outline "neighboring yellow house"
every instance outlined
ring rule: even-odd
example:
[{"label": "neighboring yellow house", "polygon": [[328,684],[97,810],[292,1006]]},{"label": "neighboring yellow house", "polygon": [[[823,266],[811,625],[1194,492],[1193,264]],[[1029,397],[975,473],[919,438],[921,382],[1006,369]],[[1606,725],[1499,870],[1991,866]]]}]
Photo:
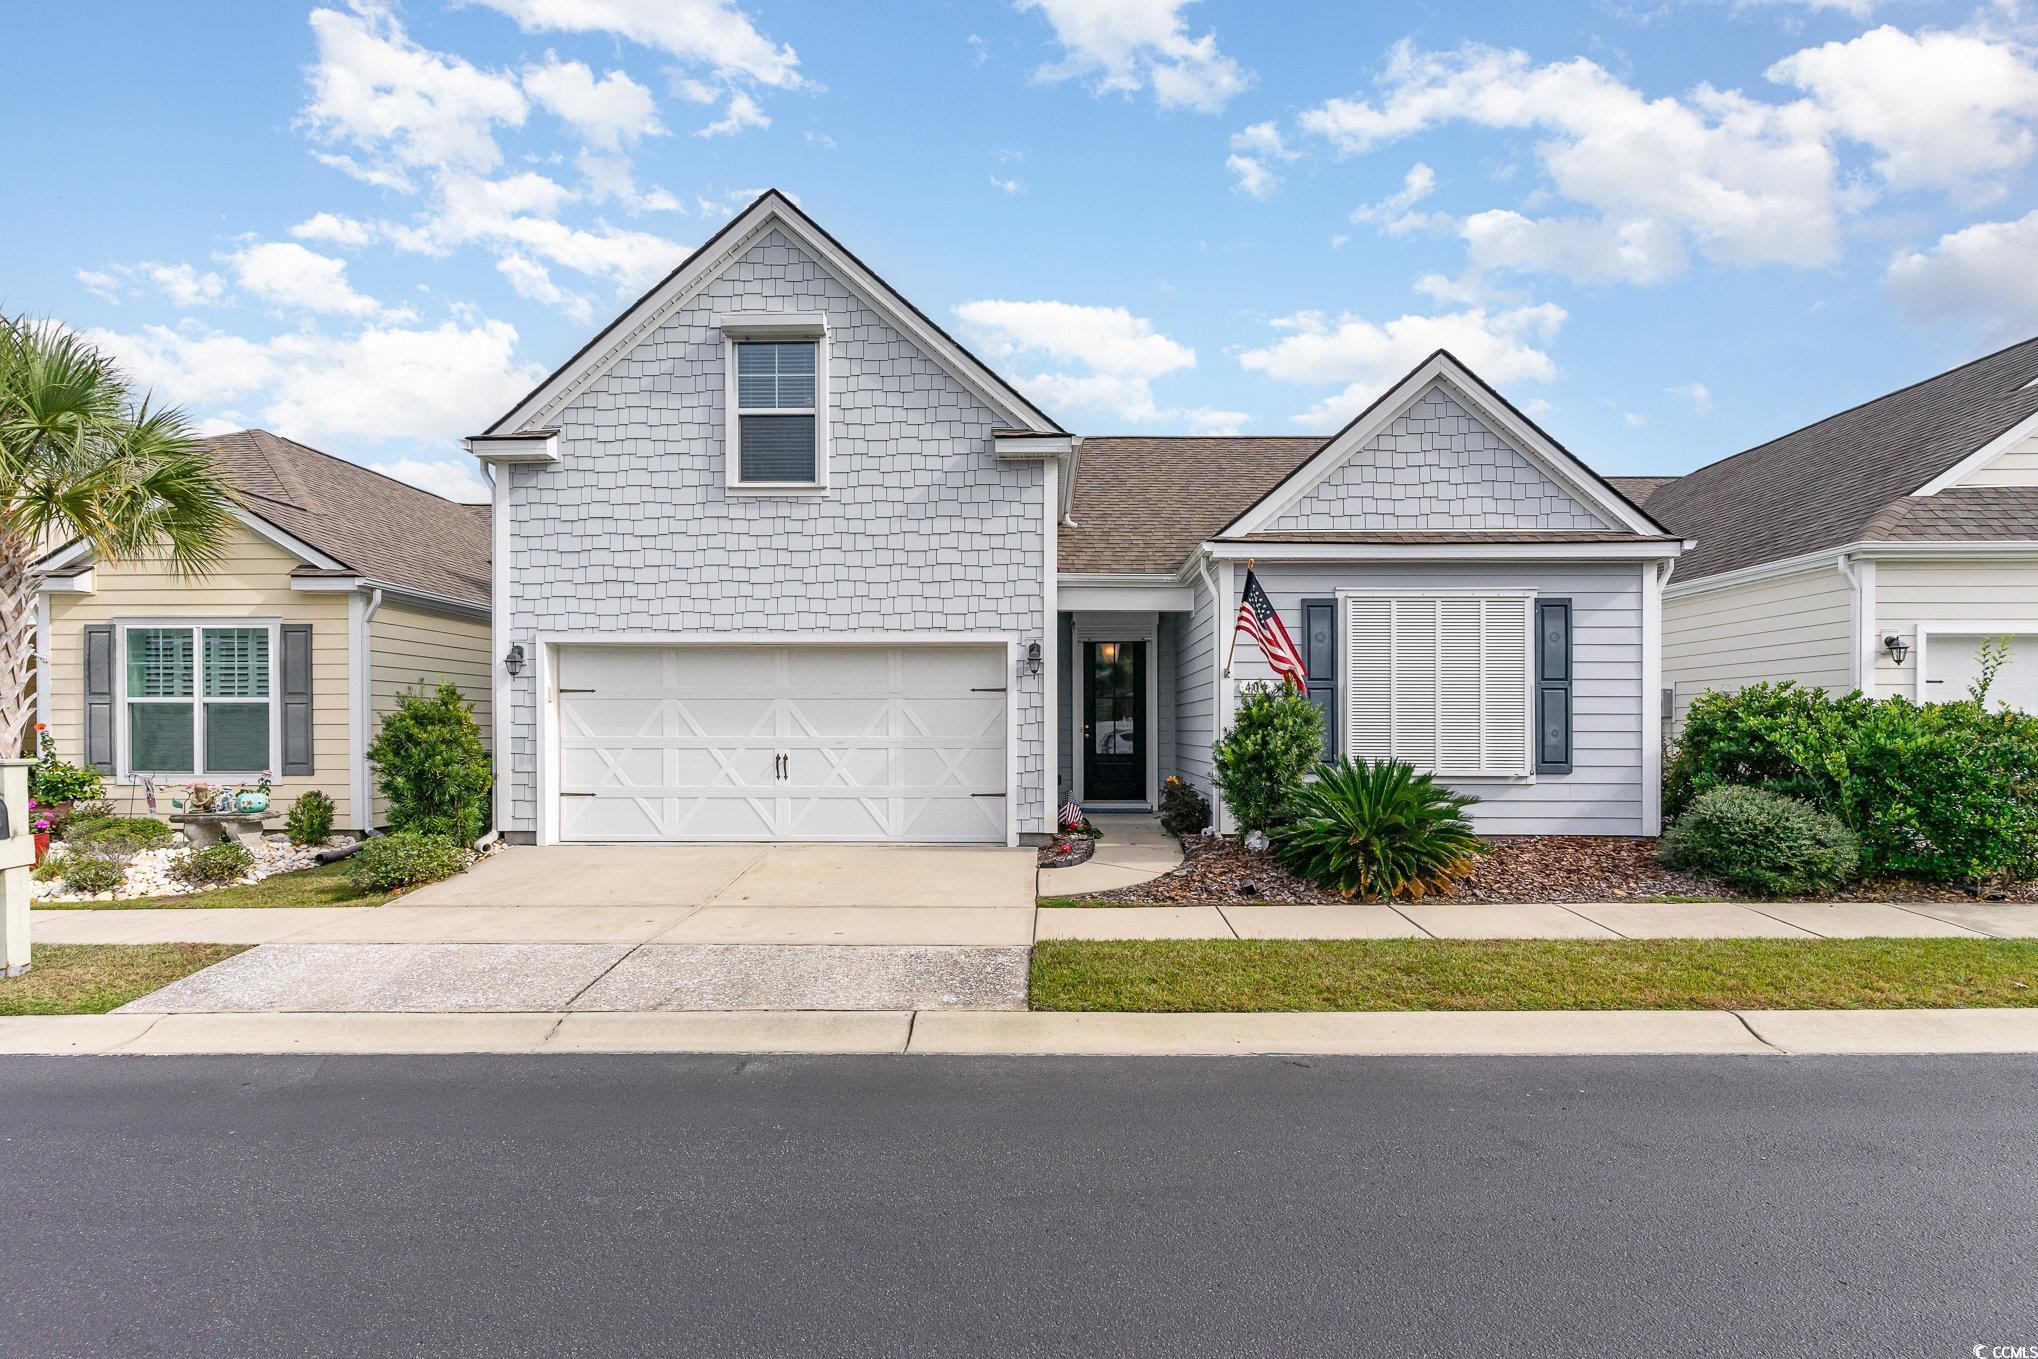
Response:
[{"label": "neighboring yellow house", "polygon": [[484,742],[491,740],[488,507],[460,505],[265,431],[247,430],[206,440],[238,488],[244,505],[221,567],[205,577],[186,578],[156,559],[100,564],[78,543],[47,557],[37,624],[37,717],[53,735],[60,757],[99,768],[120,811],[143,810],[143,776],[154,778],[163,814],[174,791],[193,780],[231,786],[273,772],[272,808],[279,814],[313,787],[334,798],[337,828],[359,830],[385,823],[365,752],[399,692],[419,684],[456,683],[473,703]]}]

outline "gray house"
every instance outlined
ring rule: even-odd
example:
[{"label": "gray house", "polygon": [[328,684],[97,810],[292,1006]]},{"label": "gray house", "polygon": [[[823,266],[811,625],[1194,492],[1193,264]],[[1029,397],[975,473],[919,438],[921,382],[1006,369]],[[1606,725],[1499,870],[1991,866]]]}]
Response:
[{"label": "gray house", "polygon": [[1150,807],[1171,772],[1208,789],[1212,748],[1245,686],[1273,679],[1256,648],[1228,646],[1247,563],[1251,562],[1305,653],[1333,752],[1406,759],[1477,792],[1485,831],[1653,834],[1658,825],[1660,593],[1682,545],[1445,352],[1433,355],[1331,439],[1076,438],[965,350],[779,193],[768,191],[485,433],[467,441],[492,474],[499,826],[533,841],[800,840],[1015,843],[1050,833],[1065,797],[1092,807]]}]

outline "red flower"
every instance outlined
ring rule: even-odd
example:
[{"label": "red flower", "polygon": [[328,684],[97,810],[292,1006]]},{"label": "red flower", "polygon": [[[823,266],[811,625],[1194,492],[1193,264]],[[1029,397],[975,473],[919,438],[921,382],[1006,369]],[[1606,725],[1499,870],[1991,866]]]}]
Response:
[{"label": "red flower", "polygon": [[34,729],[39,732],[46,730],[46,724],[40,722],[34,723]]}]

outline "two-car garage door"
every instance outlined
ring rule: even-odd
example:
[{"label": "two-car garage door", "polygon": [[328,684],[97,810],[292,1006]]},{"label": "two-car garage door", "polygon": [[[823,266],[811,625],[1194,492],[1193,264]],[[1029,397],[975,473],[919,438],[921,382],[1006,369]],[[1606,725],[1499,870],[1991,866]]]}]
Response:
[{"label": "two-car garage door", "polygon": [[561,839],[587,841],[718,841],[747,840],[999,842],[1006,840],[1006,652],[1002,646],[733,645],[676,647],[594,646],[564,648],[557,655],[558,826]]}]

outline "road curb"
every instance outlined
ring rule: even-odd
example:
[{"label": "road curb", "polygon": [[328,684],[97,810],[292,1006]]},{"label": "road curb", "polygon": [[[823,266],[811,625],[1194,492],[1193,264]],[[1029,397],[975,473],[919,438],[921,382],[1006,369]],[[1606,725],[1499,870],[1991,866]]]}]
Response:
[{"label": "road curb", "polygon": [[0,1055],[216,1055],[296,1052],[344,1054],[744,1053],[1018,1055],[1593,1055],[1597,1056],[2038,1053],[2038,1008],[1892,1011],[1635,1011],[1132,1014],[965,1011],[711,1011],[591,1014],[546,1012],[471,1014],[313,1013],[46,1016],[0,1018]]}]

